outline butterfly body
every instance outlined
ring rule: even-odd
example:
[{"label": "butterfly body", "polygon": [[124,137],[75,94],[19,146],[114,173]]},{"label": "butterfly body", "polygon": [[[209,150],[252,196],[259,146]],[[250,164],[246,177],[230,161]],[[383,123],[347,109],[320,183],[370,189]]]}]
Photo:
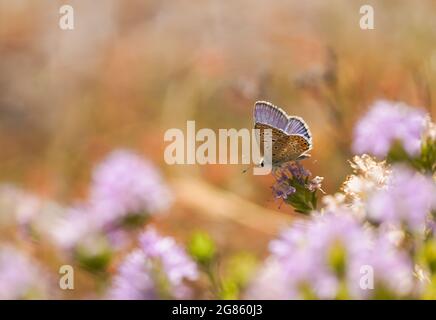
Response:
[{"label": "butterfly body", "polygon": [[268,102],[262,101],[255,102],[254,115],[254,128],[260,131],[259,141],[260,147],[260,151],[262,155],[269,151],[264,143],[265,130],[270,129],[272,134],[271,149],[271,161],[273,167],[278,167],[287,162],[303,159],[310,156],[307,152],[312,149],[312,137],[308,127],[302,118],[294,116],[289,116],[280,108]]}]

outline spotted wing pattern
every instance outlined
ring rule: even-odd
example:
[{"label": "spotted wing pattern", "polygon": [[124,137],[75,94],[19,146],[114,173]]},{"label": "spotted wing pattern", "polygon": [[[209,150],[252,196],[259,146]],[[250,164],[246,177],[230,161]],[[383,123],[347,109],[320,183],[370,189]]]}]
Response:
[{"label": "spotted wing pattern", "polygon": [[272,159],[273,165],[278,165],[285,162],[295,160],[310,149],[309,143],[305,137],[298,135],[289,135],[282,131],[271,126],[259,123],[255,124],[255,129],[259,129],[260,134],[259,137],[260,141],[259,142],[261,155],[264,155],[267,150],[265,150],[264,139],[265,129],[270,129],[272,133]]}]

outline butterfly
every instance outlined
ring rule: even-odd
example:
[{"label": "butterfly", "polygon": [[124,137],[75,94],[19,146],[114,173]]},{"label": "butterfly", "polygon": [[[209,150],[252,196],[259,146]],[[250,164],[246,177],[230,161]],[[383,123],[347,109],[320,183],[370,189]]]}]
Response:
[{"label": "butterfly", "polygon": [[[260,149],[260,153],[265,157],[265,151],[264,140],[265,130],[270,128],[272,135],[271,147],[272,167],[276,168],[280,167],[283,163],[300,160],[310,157],[308,153],[313,147],[312,140],[312,136],[306,123],[302,118],[295,116],[289,116],[280,108],[266,101],[259,101],[255,103],[254,112],[254,128],[260,131],[259,139]],[[260,166],[264,166],[264,160],[261,161]]]}]

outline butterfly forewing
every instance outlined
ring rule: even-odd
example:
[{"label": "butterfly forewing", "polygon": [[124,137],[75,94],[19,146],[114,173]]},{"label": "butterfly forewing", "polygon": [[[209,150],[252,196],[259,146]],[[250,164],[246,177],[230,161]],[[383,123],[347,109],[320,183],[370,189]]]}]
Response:
[{"label": "butterfly forewing", "polygon": [[260,134],[259,137],[260,152],[263,157],[269,150],[265,150],[264,137],[266,129],[270,129],[272,133],[271,151],[273,164],[279,164],[296,159],[300,156],[306,152],[310,150],[309,144],[306,139],[302,136],[296,135],[289,135],[282,131],[271,126],[263,124],[258,123],[255,125],[255,129],[259,129]]}]

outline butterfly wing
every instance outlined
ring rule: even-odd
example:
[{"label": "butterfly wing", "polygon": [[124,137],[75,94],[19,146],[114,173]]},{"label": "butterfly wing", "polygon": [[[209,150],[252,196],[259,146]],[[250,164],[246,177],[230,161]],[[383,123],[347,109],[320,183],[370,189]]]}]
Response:
[{"label": "butterfly wing", "polygon": [[307,125],[302,118],[294,116],[292,116],[288,118],[288,122],[286,127],[284,131],[290,135],[298,135],[303,136],[307,140],[310,145],[312,145],[312,136],[310,131]]},{"label": "butterfly wing", "polygon": [[289,120],[287,114],[280,108],[275,106],[268,102],[263,101],[259,101],[255,103],[254,114],[254,120],[255,124],[259,123],[271,126],[271,127],[279,129],[285,132],[288,125]]},{"label": "butterfly wing", "polygon": [[256,102],[254,111],[255,129],[260,129],[260,151],[263,156],[265,154],[264,137],[265,129],[270,129],[272,133],[272,153],[273,165],[278,165],[285,162],[298,159],[312,148],[312,140],[310,131],[304,121],[298,117],[290,117],[281,109],[267,102],[262,101]]},{"label": "butterfly wing", "polygon": [[311,148],[310,144],[306,137],[299,135],[289,135],[283,142],[284,147],[279,150],[277,157],[277,161],[272,162],[282,163],[299,159],[301,159],[304,154],[305,157],[309,157],[306,154]]},{"label": "butterfly wing", "polygon": [[284,148],[289,137],[287,134],[280,130],[269,125],[258,123],[255,124],[255,129],[259,129],[260,134],[259,137],[260,154],[263,156],[269,151],[264,143],[264,136],[267,129],[271,130],[272,136],[271,135],[272,141],[271,145],[272,149],[271,151],[273,164],[280,162],[284,159],[282,159],[285,155],[282,151],[283,147]]}]

